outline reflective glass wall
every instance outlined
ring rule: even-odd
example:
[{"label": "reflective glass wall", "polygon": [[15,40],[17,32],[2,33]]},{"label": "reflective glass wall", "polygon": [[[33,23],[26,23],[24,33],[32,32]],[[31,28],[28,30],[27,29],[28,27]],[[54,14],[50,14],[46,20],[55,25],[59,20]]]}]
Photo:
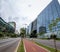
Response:
[{"label": "reflective glass wall", "polygon": [[[39,33],[39,28],[42,26],[46,27],[46,30],[47,32],[50,32],[48,26],[52,22],[52,20],[55,20],[56,18],[60,17],[60,6],[58,2],[58,0],[52,0],[52,2],[38,15],[38,17],[37,17],[37,33]],[[53,31],[55,31],[56,30],[57,31],[57,28],[59,30],[59,28],[57,26],[59,25],[56,26],[56,28],[53,28]],[[60,24],[59,24],[60,25]]]}]

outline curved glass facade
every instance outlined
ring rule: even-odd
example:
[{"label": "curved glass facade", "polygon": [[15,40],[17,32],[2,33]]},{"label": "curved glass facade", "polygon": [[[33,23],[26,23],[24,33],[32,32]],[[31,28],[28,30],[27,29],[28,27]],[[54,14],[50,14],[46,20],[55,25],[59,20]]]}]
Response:
[{"label": "curved glass facade", "polygon": [[0,32],[9,32],[14,33],[15,31],[15,30],[11,25],[7,23],[0,17]]},{"label": "curved glass facade", "polygon": [[[30,33],[29,34],[33,31],[35,31],[36,29],[37,33],[41,33],[39,32],[44,31],[45,35],[43,36],[47,37],[45,36],[49,37],[48,36],[50,37],[51,33],[49,29],[49,24],[51,24],[53,20],[57,19],[55,18],[60,18],[60,6],[58,0],[51,0],[53,1],[49,4],[48,5],[37,17],[37,19],[32,22],[30,26],[29,24],[30,28],[28,28]],[[58,30],[58,34],[59,33],[57,37],[59,37],[60,39],[60,32],[59,34],[60,30],[60,22],[58,22],[57,26],[53,27],[54,34],[55,32],[56,34]]]},{"label": "curved glass facade", "polygon": [[[39,14],[37,18],[37,33],[41,32],[39,30],[39,28],[42,26],[46,27],[46,31],[49,32],[49,30],[48,26],[51,22],[51,21],[56,19],[56,18],[60,17],[60,6],[58,2],[58,0],[52,0],[52,2]],[[57,30],[59,28],[54,29],[56,28],[53,28],[53,31]],[[60,25],[60,24],[59,23],[59,25]]]}]

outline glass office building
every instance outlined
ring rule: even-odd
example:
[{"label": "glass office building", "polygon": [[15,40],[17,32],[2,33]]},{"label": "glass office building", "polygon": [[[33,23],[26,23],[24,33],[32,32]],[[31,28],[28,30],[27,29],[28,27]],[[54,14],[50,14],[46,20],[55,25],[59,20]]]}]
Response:
[{"label": "glass office building", "polygon": [[11,25],[6,22],[0,17],[0,32],[7,32],[11,33],[9,32],[14,33],[15,31],[15,30]]},{"label": "glass office building", "polygon": [[[37,33],[38,34],[42,31],[46,32],[45,33],[45,36],[49,36],[50,38],[51,34],[51,33],[49,29],[49,24],[51,24],[53,20],[57,19],[55,18],[60,18],[60,6],[58,0],[53,0],[47,5],[49,6],[45,7],[45,9],[37,16],[36,20],[35,20],[30,24],[28,30],[29,28],[29,33],[30,35],[32,31]],[[56,25],[58,26],[53,27],[54,34],[55,32],[56,34],[58,30],[58,34],[57,34],[60,39],[60,32],[59,34],[60,28],[60,22]]]},{"label": "glass office building", "polygon": [[[52,21],[52,20],[56,20],[55,19],[60,17],[60,6],[58,0],[52,0],[52,2],[39,14],[37,18],[37,33],[41,32],[39,30],[41,26],[46,27],[46,31],[47,33],[50,32],[48,26]],[[55,29],[54,27],[53,30],[54,31],[60,30],[58,27],[59,25],[60,27],[60,24],[58,24]]]}]

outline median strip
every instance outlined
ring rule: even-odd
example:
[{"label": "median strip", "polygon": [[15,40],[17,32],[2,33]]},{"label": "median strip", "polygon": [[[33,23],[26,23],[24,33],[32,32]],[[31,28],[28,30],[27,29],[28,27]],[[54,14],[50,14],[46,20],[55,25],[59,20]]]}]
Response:
[{"label": "median strip", "polygon": [[18,48],[17,52],[24,52],[24,46],[23,41],[22,39]]},{"label": "median strip", "polygon": [[[50,48],[50,47],[44,45],[37,42],[35,42],[36,44],[44,48],[45,48],[51,52],[55,52],[55,49],[54,48]],[[60,52],[60,50],[57,51]]]}]

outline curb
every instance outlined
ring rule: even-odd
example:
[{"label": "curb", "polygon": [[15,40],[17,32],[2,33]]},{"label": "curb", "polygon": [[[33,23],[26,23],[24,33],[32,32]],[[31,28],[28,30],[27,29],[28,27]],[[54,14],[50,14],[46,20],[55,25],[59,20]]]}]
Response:
[{"label": "curb", "polygon": [[43,49],[49,52],[51,52],[49,50],[41,46],[40,46],[33,42],[34,44]]},{"label": "curb", "polygon": [[25,44],[24,43],[24,39],[23,41],[24,47],[24,51],[26,52]]},{"label": "curb", "polygon": [[20,44],[21,39],[20,41],[19,39],[19,42],[14,52],[17,52],[18,48]]}]

